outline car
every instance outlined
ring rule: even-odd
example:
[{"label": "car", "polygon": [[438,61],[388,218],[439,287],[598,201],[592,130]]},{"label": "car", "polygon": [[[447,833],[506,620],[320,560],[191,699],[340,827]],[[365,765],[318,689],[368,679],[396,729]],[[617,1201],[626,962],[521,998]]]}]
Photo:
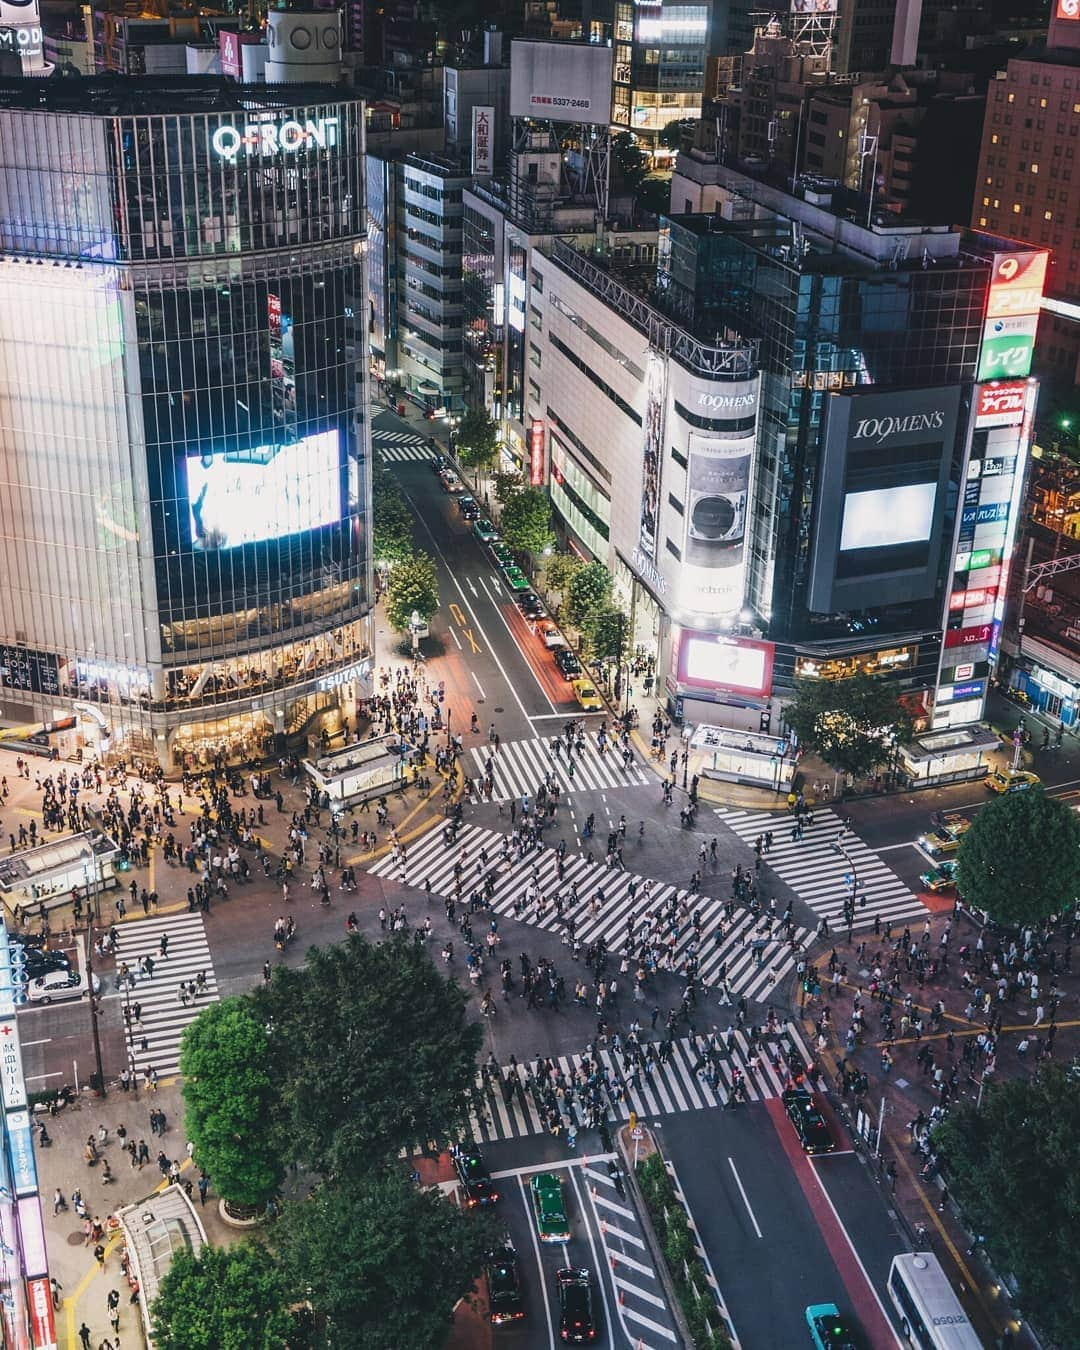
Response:
[{"label": "car", "polygon": [[944,891],[955,887],[957,866],[956,861],[944,861],[936,867],[920,875],[920,882],[926,890],[933,892]]},{"label": "car", "polygon": [[514,565],[514,556],[510,549],[505,546],[501,541],[491,542],[490,549],[491,555],[497,566],[501,569]]},{"label": "car", "polygon": [[472,521],[478,519],[480,515],[480,507],[473,496],[465,494],[457,498],[457,505],[460,513],[464,519]]},{"label": "car", "polygon": [[916,841],[916,846],[931,859],[944,858],[956,852],[959,847],[959,838],[940,827],[929,830]]},{"label": "car", "polygon": [[551,619],[543,618],[536,624],[536,632],[546,648],[553,650],[566,647],[566,641],[556,625]]},{"label": "car", "polygon": [[447,457],[441,454],[435,454],[431,461],[431,466],[434,472],[441,475],[442,472],[450,468],[450,462]]},{"label": "car", "polygon": [[514,564],[503,569],[503,579],[511,591],[517,592],[527,590],[529,586],[529,582],[523,571]]},{"label": "car", "polygon": [[[85,975],[81,972],[73,970],[55,970],[28,981],[27,996],[30,1001],[46,1005],[57,1000],[81,997],[87,991],[88,985]],[[100,981],[95,974],[93,980],[93,993],[100,993]]]},{"label": "car", "polygon": [[566,680],[572,680],[581,674],[581,667],[577,657],[569,647],[562,647],[554,652],[554,662]]},{"label": "car", "polygon": [[499,1199],[498,1192],[480,1153],[473,1147],[463,1147],[454,1149],[453,1156],[456,1171],[464,1192],[467,1207],[492,1205]]},{"label": "car", "polygon": [[836,1145],[829,1128],[811,1092],[805,1086],[786,1089],[782,1095],[783,1106],[794,1127],[804,1153],[813,1154],[833,1151]]},{"label": "car", "polygon": [[473,532],[482,543],[490,544],[498,540],[498,533],[490,519],[482,516],[473,521]]},{"label": "car", "polygon": [[999,794],[1006,794],[1019,791],[1023,791],[1041,785],[1041,779],[1033,772],[1016,769],[1004,769],[992,773],[985,781],[989,790]]},{"label": "car", "polygon": [[534,591],[528,590],[515,595],[515,602],[525,617],[531,620],[541,619],[545,613],[544,606]]},{"label": "car", "polygon": [[836,1305],[831,1303],[807,1306],[805,1313],[813,1345],[819,1350],[861,1350],[864,1343],[862,1336],[856,1332],[848,1320],[842,1317]]},{"label": "car", "polygon": [[521,1291],[516,1251],[508,1240],[503,1248],[487,1253],[484,1263],[484,1272],[487,1284],[489,1319],[494,1326],[524,1319],[525,1313]]},{"label": "car", "polygon": [[464,492],[464,485],[460,479],[451,468],[446,468],[440,472],[439,477],[443,490],[450,494],[458,494]]},{"label": "car", "polygon": [[71,967],[71,958],[62,950],[48,950],[37,948],[30,948],[24,950],[24,962],[27,978],[34,978],[42,976],[52,971],[61,970],[68,971]]},{"label": "car", "polygon": [[575,679],[570,683],[573,693],[579,705],[586,711],[602,710],[603,703],[591,681],[584,679]]},{"label": "car", "polygon": [[559,1333],[562,1341],[572,1344],[586,1344],[596,1341],[597,1332],[591,1276],[588,1268],[562,1268],[555,1273],[559,1302]]},{"label": "car", "polygon": [[541,1242],[549,1243],[569,1241],[570,1228],[565,1209],[562,1180],[556,1173],[539,1173],[531,1179],[530,1188],[538,1237]]}]

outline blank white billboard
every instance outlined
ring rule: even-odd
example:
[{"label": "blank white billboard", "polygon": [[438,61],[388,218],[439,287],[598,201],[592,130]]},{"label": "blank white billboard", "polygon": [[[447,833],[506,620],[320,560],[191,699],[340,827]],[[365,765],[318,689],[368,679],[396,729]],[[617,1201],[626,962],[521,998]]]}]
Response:
[{"label": "blank white billboard", "polygon": [[510,116],[550,120],[558,122],[609,125],[611,111],[613,49],[584,43],[514,40],[511,45]]},{"label": "blank white billboard", "polygon": [[937,483],[920,483],[866,491],[848,493],[845,498],[840,547],[841,551],[892,546],[928,540],[932,530]]}]

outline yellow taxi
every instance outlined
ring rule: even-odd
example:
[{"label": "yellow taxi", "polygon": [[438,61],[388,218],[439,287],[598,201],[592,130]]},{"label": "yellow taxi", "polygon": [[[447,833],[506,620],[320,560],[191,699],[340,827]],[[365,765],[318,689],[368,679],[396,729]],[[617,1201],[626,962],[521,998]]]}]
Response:
[{"label": "yellow taxi", "polygon": [[1003,794],[1027,790],[1041,785],[1041,780],[1037,774],[1024,770],[1005,769],[994,772],[985,780],[987,788],[994,793]]},{"label": "yellow taxi", "polygon": [[591,681],[580,679],[572,681],[571,688],[579,705],[586,711],[603,710],[603,703]]}]

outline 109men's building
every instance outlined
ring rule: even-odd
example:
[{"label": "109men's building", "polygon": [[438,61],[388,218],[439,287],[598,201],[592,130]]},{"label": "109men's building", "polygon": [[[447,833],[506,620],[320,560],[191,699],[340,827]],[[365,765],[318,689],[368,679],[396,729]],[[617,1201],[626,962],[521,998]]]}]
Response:
[{"label": "109men's building", "polygon": [[101,79],[0,83],[0,720],[5,726],[53,724],[58,749],[77,744],[155,759],[169,767],[281,750],[289,733],[322,721],[333,731],[344,697],[362,692],[370,675],[369,459],[362,104],[317,86],[249,87],[206,80]]}]

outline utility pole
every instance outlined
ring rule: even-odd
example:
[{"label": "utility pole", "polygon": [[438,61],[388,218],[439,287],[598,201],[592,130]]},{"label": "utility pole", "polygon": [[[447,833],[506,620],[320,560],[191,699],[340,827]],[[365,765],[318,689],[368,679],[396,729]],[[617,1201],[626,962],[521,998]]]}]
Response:
[{"label": "utility pole", "polygon": [[87,928],[86,971],[92,1035],[94,1049],[97,1081],[100,1094],[103,1099],[107,1094],[103,1066],[99,1026],[100,1011],[94,989],[93,958],[94,932],[94,922],[98,917],[98,860],[91,840],[90,844],[91,862],[91,873]]}]

